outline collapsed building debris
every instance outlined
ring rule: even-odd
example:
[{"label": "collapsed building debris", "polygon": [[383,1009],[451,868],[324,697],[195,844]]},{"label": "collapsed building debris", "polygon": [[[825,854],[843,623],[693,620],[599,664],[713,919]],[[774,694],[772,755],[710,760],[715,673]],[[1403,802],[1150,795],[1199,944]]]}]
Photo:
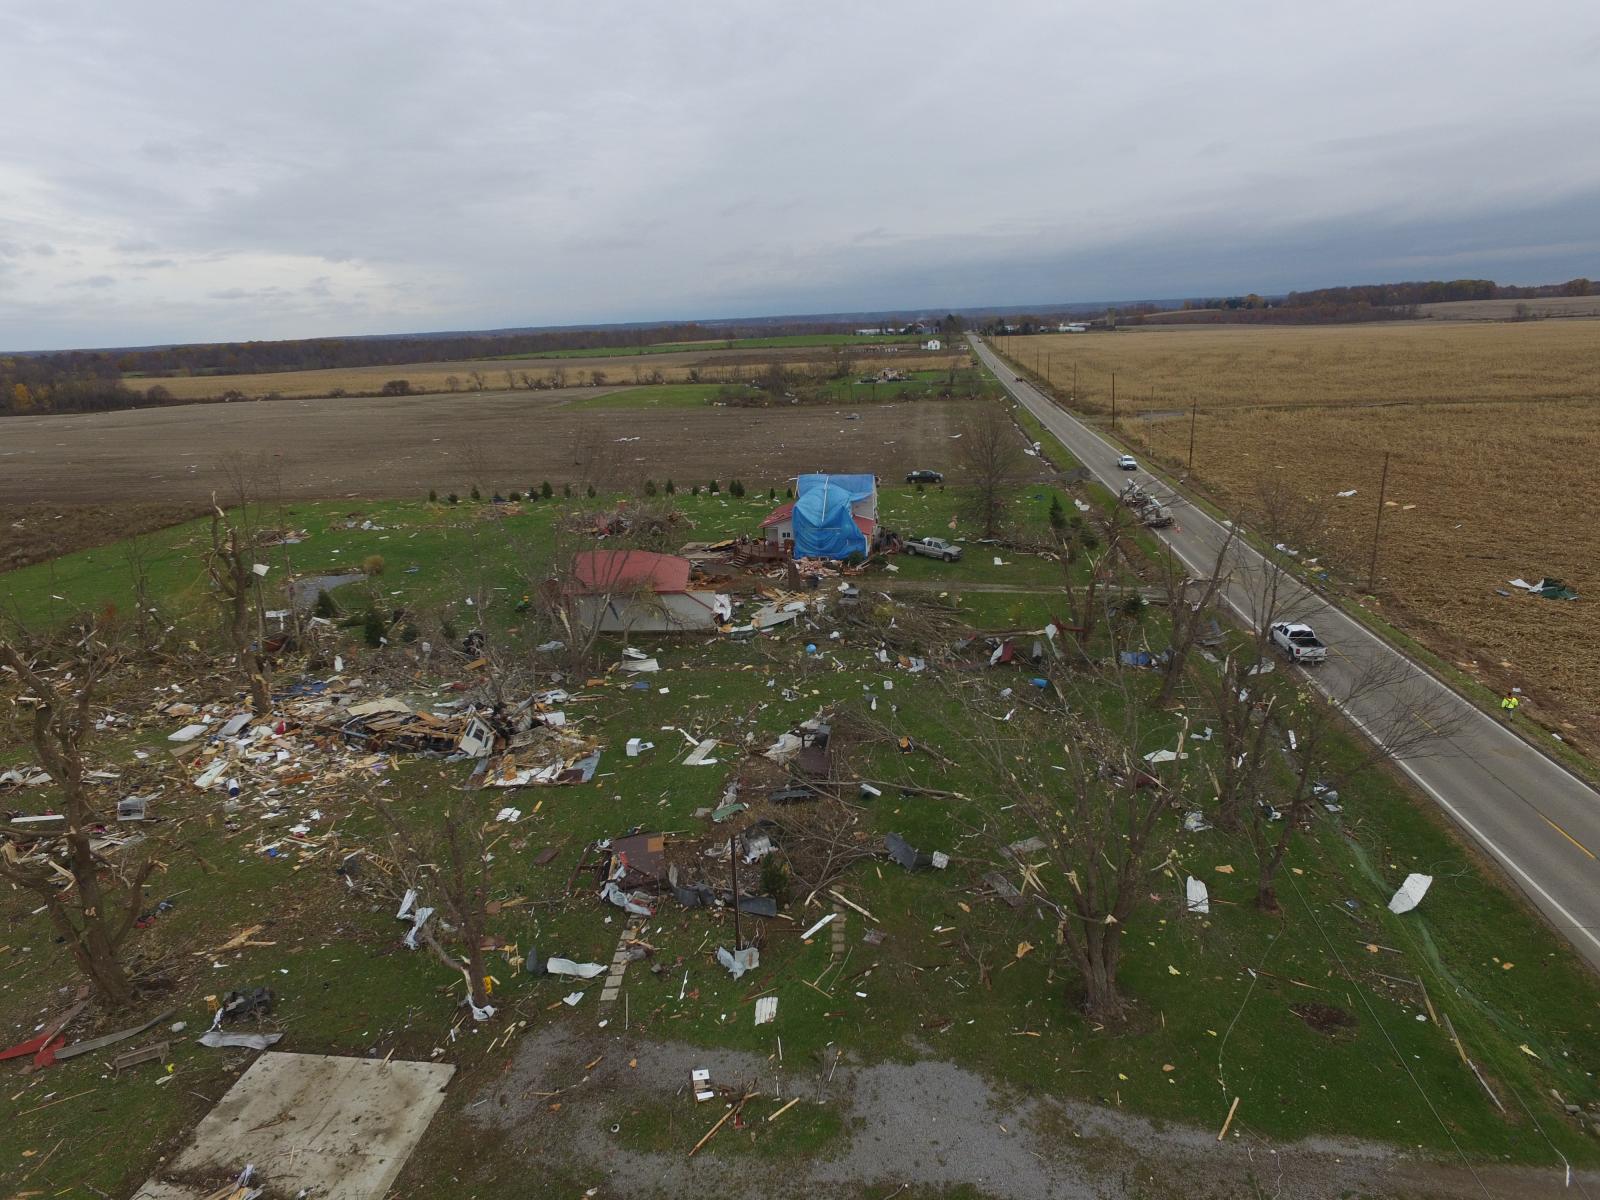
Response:
[{"label": "collapsed building debris", "polygon": [[575,533],[593,536],[598,539],[628,535],[649,539],[661,539],[681,525],[693,528],[693,523],[684,512],[674,507],[655,508],[624,500],[612,508],[594,512],[575,514],[566,521],[567,529]]}]

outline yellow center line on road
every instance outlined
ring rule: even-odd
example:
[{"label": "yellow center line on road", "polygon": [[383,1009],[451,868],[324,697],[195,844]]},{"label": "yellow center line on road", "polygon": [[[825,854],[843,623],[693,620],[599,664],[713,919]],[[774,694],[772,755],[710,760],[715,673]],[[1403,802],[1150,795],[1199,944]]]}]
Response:
[{"label": "yellow center line on road", "polygon": [[1568,841],[1592,860],[1596,860],[1596,855],[1559,825],[1544,814],[1540,813],[1542,819]]}]

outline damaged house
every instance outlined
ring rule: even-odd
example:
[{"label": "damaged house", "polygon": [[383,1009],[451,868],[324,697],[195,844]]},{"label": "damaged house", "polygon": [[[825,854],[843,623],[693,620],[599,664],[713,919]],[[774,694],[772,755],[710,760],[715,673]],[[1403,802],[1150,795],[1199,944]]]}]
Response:
[{"label": "damaged house", "polygon": [[681,557],[638,550],[590,551],[576,556],[572,573],[563,591],[581,626],[601,632],[692,632],[713,630],[731,618],[731,598],[713,591],[697,589],[691,585],[691,562]]},{"label": "damaged house", "polygon": [[797,500],[778,506],[761,524],[766,542],[788,548],[795,558],[843,559],[871,552],[877,534],[878,500],[875,475],[808,474],[798,477]]}]

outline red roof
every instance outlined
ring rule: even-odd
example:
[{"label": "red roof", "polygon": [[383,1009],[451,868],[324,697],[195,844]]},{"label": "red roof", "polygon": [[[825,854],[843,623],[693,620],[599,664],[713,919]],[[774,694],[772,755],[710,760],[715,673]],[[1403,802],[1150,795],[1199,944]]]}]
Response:
[{"label": "red roof", "polygon": [[646,589],[658,593],[682,593],[687,591],[691,565],[686,558],[637,550],[611,550],[581,553],[575,557],[572,582],[568,590],[583,594],[602,594]]},{"label": "red roof", "polygon": [[761,528],[767,528],[787,520],[791,519],[795,502],[791,501],[776,507],[762,523]]}]

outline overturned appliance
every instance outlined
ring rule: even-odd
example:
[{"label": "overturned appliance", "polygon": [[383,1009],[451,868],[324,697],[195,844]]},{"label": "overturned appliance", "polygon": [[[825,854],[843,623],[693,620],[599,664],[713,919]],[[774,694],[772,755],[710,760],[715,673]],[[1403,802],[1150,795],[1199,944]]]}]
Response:
[{"label": "overturned appliance", "polygon": [[833,756],[830,748],[831,726],[819,715],[802,723],[792,731],[783,734],[762,754],[766,759],[783,766],[788,766],[795,775],[811,779],[827,780],[833,775]]},{"label": "overturned appliance", "polygon": [[631,915],[652,916],[655,908],[653,899],[669,889],[665,850],[665,835],[658,833],[640,833],[596,843],[594,849],[599,851],[600,897]]}]

